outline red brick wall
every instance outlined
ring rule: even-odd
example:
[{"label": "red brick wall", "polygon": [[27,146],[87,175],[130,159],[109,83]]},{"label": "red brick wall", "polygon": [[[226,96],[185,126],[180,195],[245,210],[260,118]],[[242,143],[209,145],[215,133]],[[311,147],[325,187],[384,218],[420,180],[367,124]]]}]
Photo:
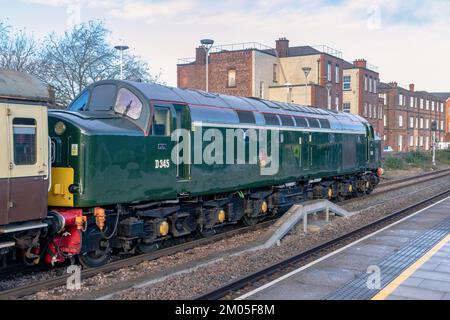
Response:
[{"label": "red brick wall", "polygon": [[[214,53],[210,54],[209,71],[209,91],[214,92],[239,96],[252,96],[252,50],[237,51]],[[205,90],[205,65],[201,61],[197,61],[193,64],[177,65],[177,77],[178,87],[183,88],[191,88]],[[228,72],[231,68],[236,70],[236,87],[228,87]]]}]

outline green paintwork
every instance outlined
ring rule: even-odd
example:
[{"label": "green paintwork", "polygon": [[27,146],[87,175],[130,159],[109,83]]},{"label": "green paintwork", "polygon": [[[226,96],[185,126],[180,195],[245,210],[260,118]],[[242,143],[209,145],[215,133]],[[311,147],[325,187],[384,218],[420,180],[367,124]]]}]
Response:
[{"label": "green paintwork", "polygon": [[[60,167],[72,167],[75,171],[75,184],[81,186],[81,193],[74,196],[75,207],[88,207],[113,205],[119,203],[135,203],[177,198],[178,194],[188,193],[192,196],[212,194],[274,185],[296,181],[343,175],[377,169],[379,165],[380,141],[374,139],[368,126],[368,133],[359,135],[352,147],[356,148],[356,167],[343,168],[343,146],[344,137],[342,133],[283,131],[283,142],[280,149],[280,168],[278,174],[273,176],[260,176],[260,165],[218,165],[194,164],[190,167],[185,165],[177,171],[176,165],[171,162],[169,168],[155,169],[155,160],[171,159],[171,151],[175,144],[170,137],[159,137],[146,134],[130,120],[120,116],[109,117],[87,116],[83,118],[75,113],[65,112],[49,112],[49,133],[56,145],[56,160],[53,166]],[[172,129],[178,126],[191,130],[191,123],[187,106],[159,103],[155,105],[169,107],[173,115]],[[56,121],[63,121],[66,125],[67,131],[61,136],[56,136],[53,129]],[[71,156],[71,147],[77,143],[79,152],[76,156]],[[225,136],[225,128],[220,128],[221,133]],[[195,129],[205,131],[208,127]],[[183,118],[177,122],[177,115]],[[203,149],[208,144],[204,142]]]}]

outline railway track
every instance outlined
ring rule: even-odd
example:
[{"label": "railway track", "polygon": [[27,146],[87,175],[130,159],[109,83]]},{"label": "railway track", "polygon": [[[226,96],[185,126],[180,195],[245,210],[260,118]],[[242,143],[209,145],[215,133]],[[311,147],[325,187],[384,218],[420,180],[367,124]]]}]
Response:
[{"label": "railway track", "polygon": [[[97,268],[83,270],[81,273],[82,280],[95,276],[101,273],[105,273],[115,271],[127,267],[133,266],[140,263],[157,259],[161,257],[171,255],[194,248],[198,246],[210,244],[239,234],[259,230],[267,227],[274,223],[275,219],[272,219],[253,226],[237,228],[230,231],[217,234],[213,236],[196,240],[170,247],[158,250],[154,252],[130,257],[118,260]],[[11,289],[0,291],[0,300],[8,300],[21,298],[38,292],[42,290],[46,290],[66,285],[69,274],[66,274],[48,279],[30,283],[26,285]]]},{"label": "railway track", "polygon": [[[363,199],[367,199],[386,193],[411,186],[416,184],[425,182],[444,177],[450,175],[450,169],[445,169],[441,170],[435,171],[422,174],[418,177],[416,176],[412,176],[400,179],[392,180],[382,183],[369,195],[364,196]],[[339,202],[339,205],[345,205],[359,200],[359,198],[354,198]]]},{"label": "railway track", "polygon": [[[265,228],[273,223],[274,220],[270,220],[261,223],[255,226],[238,228],[206,238],[202,238],[159,250],[154,252],[130,257],[114,261],[104,266],[93,269],[87,269],[82,271],[81,276],[83,280],[94,276],[100,273],[105,273],[114,271],[125,267],[129,267],[143,262],[157,259],[161,257],[171,255],[194,248],[198,246],[209,244],[239,234]],[[0,291],[0,300],[17,299],[40,291],[66,285],[69,273],[46,280],[42,280],[38,282],[33,282],[26,285],[11,289]],[[424,182],[449,175],[450,175],[450,169],[447,169],[424,174],[420,177],[409,177],[402,179],[394,180],[383,183],[374,193],[365,198],[374,196],[418,183]],[[343,204],[359,200],[355,198],[338,203]],[[31,273],[33,269],[29,268],[25,273]]]},{"label": "railway track", "polygon": [[[259,287],[258,283],[263,282],[265,283],[271,280],[287,273],[294,269],[298,268],[300,264],[313,257],[321,256],[327,253],[336,246],[341,247],[345,245],[370,233],[375,229],[379,229],[390,223],[402,218],[415,212],[422,208],[450,195],[450,189],[441,193],[390,214],[380,219],[363,226],[343,235],[321,244],[311,249],[302,252],[294,256],[274,264],[268,267],[234,281],[195,298],[195,300],[218,300],[226,298],[234,298],[237,294],[241,295],[243,292],[247,292],[256,287]],[[249,290],[244,289],[249,288]]]}]

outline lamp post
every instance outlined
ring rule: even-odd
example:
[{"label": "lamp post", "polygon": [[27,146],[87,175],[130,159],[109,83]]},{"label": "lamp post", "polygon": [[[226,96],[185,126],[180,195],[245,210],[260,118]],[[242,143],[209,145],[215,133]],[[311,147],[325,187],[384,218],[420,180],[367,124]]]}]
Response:
[{"label": "lamp post", "polygon": [[303,67],[302,69],[306,79],[305,96],[305,104],[308,105],[310,105],[307,103],[308,95],[308,77],[311,71],[311,68],[309,67]]},{"label": "lamp post", "polygon": [[328,92],[327,99],[328,109],[331,109],[331,104],[332,100],[331,97],[331,92],[332,86],[331,82],[329,82],[326,84],[327,94]]},{"label": "lamp post", "polygon": [[114,47],[115,49],[120,51],[121,55],[120,68],[120,80],[123,80],[123,55],[124,51],[128,50],[129,48],[128,46],[124,45],[119,45]]},{"label": "lamp post", "polygon": [[202,48],[205,50],[206,56],[206,92],[209,92],[209,61],[208,56],[209,58],[209,53],[214,43],[214,40],[210,39],[203,39],[201,41],[200,40]]}]

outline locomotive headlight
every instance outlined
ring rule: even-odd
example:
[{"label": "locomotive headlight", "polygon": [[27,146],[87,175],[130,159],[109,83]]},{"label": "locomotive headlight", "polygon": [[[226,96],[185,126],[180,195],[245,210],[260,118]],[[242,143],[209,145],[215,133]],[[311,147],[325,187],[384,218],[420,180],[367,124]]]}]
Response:
[{"label": "locomotive headlight", "polygon": [[56,134],[61,136],[62,135],[65,133],[66,129],[66,127],[64,123],[62,122],[57,122],[54,127],[54,130]]}]

